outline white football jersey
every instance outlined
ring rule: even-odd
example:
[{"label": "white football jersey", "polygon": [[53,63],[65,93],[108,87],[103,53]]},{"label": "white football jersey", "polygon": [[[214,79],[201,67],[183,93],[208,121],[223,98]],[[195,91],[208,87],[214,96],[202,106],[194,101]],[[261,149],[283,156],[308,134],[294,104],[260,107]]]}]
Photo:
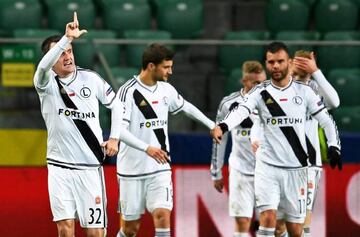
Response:
[{"label": "white football jersey", "polygon": [[[48,133],[47,146],[47,163],[52,165],[75,169],[85,169],[98,168],[100,164],[92,149],[99,146],[103,141],[102,131],[99,121],[99,101],[109,108],[111,107],[116,95],[110,85],[95,72],[90,70],[84,69],[78,67],[68,78],[59,79],[62,86],[61,92],[58,85],[55,72],[51,70],[44,74],[36,73],[34,77],[34,84],[37,92],[40,98],[42,116],[44,118]],[[61,93],[67,93],[68,98],[72,101],[76,108],[68,108],[64,102]],[[88,138],[90,137],[88,131],[83,127],[84,123],[78,121],[84,121],[92,131],[96,138],[91,142]],[[42,75],[48,78],[38,78]],[[45,82],[45,84],[41,84],[40,81]],[[76,125],[80,123],[80,127]]]},{"label": "white football jersey", "polygon": [[[172,85],[166,82],[159,81],[156,85],[150,87],[142,83],[138,76],[125,83],[119,90],[116,97],[123,103],[124,108],[123,123],[133,135],[139,138],[146,143],[170,152],[168,136],[168,112],[174,114],[182,110],[184,103],[184,99],[176,90]],[[121,141],[117,164],[117,172],[120,178],[125,178],[138,179],[147,178],[162,172],[170,172],[170,166],[168,163],[164,164],[159,164],[152,158],[142,151],[131,147]]]},{"label": "white football jersey", "polygon": [[261,121],[264,125],[264,129],[263,140],[257,153],[257,158],[266,163],[275,166],[286,168],[296,168],[308,166],[308,156],[305,135],[306,114],[310,114],[314,116],[318,114],[324,125],[329,136],[328,144],[340,147],[340,143],[337,134],[336,128],[332,122],[328,123],[329,119],[328,115],[326,111],[322,112],[325,108],[323,103],[310,87],[302,83],[291,80],[286,87],[280,88],[272,84],[271,81],[267,81],[254,88],[248,95],[246,101],[227,115],[223,122],[228,126],[229,131],[252,111],[257,107]]},{"label": "white football jersey", "polygon": [[[229,166],[239,171],[244,174],[249,175],[253,175],[255,167],[255,157],[251,149],[250,135],[250,131],[253,124],[252,117],[257,115],[252,114],[246,119],[242,123],[231,130],[232,146],[231,152],[229,158]],[[245,96],[243,93],[243,88],[241,91],[232,93],[228,96],[224,97],[220,103],[217,113],[216,122],[222,121],[226,115],[230,111],[239,105],[239,103],[243,103]],[[225,154],[226,142],[227,138],[223,137],[223,140],[221,144],[213,143],[212,153],[211,168],[211,173],[214,179],[221,178],[221,171],[223,164]],[[227,134],[223,135],[227,137]]]}]

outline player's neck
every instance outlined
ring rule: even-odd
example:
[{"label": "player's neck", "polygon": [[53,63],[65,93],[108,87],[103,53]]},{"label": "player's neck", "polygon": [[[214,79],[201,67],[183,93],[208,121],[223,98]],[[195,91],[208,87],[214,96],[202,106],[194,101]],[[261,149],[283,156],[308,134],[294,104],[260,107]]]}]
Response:
[{"label": "player's neck", "polygon": [[276,87],[283,88],[289,85],[289,84],[292,79],[290,75],[289,74],[281,80],[277,81],[278,80],[271,79],[272,84],[276,86]]},{"label": "player's neck", "polygon": [[157,81],[155,80],[153,80],[153,78],[150,73],[145,72],[147,71],[142,70],[139,76],[140,81],[145,85],[150,87],[156,85],[157,83]]}]

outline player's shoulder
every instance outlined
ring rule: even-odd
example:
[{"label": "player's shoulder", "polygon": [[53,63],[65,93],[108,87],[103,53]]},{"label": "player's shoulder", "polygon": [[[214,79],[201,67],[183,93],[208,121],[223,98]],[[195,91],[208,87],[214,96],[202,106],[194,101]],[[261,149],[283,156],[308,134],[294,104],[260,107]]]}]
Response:
[{"label": "player's shoulder", "polygon": [[240,91],[235,91],[237,92],[234,92],[224,97],[221,101],[219,105],[219,110],[220,110],[227,104],[231,103],[235,100],[237,100],[240,96],[241,98],[241,94]]},{"label": "player's shoulder", "polygon": [[138,83],[136,77],[134,77],[128,80],[119,88],[118,93],[118,98],[123,102],[125,101],[126,97],[130,94],[132,94],[135,88],[135,85]]},{"label": "player's shoulder", "polygon": [[93,77],[98,78],[102,80],[104,80],[100,74],[93,70],[79,67],[77,67],[76,72],[77,73],[81,75],[84,75]]},{"label": "player's shoulder", "polygon": [[299,91],[304,91],[302,92],[307,93],[309,91],[310,91],[314,92],[313,88],[307,83],[301,81],[293,80],[292,85],[294,87]]},{"label": "player's shoulder", "polygon": [[271,81],[270,80],[266,80],[261,83],[252,88],[248,93],[248,95],[250,95],[256,92],[260,92],[268,87],[271,83]]}]

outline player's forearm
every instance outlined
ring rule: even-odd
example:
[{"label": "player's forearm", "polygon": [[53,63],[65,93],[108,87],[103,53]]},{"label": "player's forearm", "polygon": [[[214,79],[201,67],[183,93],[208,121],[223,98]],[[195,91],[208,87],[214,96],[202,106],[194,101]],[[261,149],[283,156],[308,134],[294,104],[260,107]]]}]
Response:
[{"label": "player's forearm", "polygon": [[213,180],[218,180],[222,178],[222,169],[224,161],[226,146],[228,138],[228,134],[225,134],[222,139],[222,143],[218,144],[215,142],[213,142],[212,150],[212,154],[210,170],[211,175]]},{"label": "player's forearm", "polygon": [[185,100],[182,110],[183,111],[185,112],[187,116],[191,118],[200,122],[210,129],[214,128],[215,124],[215,123],[205,116],[200,110],[190,103],[186,101]]},{"label": "player's forearm", "polygon": [[238,107],[230,111],[225,117],[219,124],[224,133],[225,132],[232,130],[235,127],[239,125],[240,125],[240,123],[250,115],[250,110],[247,108],[241,105],[238,106]]},{"label": "player's forearm", "polygon": [[123,120],[123,106],[118,100],[113,102],[114,103],[111,110],[111,127],[110,138],[112,138],[119,139],[121,131],[121,127],[125,125],[122,124]]},{"label": "player's forearm", "polygon": [[146,151],[149,146],[149,145],[144,142],[136,137],[124,126],[123,125],[120,129],[120,137],[119,135],[120,140],[129,146],[130,146],[136,149],[146,152]]},{"label": "player's forearm", "polygon": [[318,89],[320,94],[324,99],[326,101],[324,101],[328,108],[329,109],[337,108],[339,106],[340,102],[340,100],[338,94],[331,84],[327,81],[321,70],[316,70],[312,75],[313,79],[314,78],[318,85]]},{"label": "player's forearm", "polygon": [[55,46],[50,49],[44,56],[39,63],[35,74],[35,85],[41,85],[39,86],[45,85],[47,84],[47,80],[50,78],[45,75],[49,71],[59,58],[64,50],[65,50],[68,44],[71,43],[71,40],[64,36],[60,39],[60,41],[55,44]]},{"label": "player's forearm", "polygon": [[250,134],[250,138],[251,142],[258,141],[262,140],[263,132],[261,123],[259,118],[255,118],[253,121],[253,126],[251,128]]},{"label": "player's forearm", "polygon": [[339,136],[337,128],[335,123],[331,116],[326,109],[323,109],[322,111],[315,115],[314,114],[315,120],[316,118],[319,123],[319,124],[324,130],[327,140],[328,146],[334,146],[339,148],[340,149],[341,148]]}]

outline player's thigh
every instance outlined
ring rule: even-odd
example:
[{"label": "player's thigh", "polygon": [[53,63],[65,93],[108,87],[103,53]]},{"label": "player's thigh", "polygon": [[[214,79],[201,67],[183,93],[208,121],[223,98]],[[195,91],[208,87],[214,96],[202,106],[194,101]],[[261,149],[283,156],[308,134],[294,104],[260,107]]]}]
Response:
[{"label": "player's thigh", "polygon": [[72,170],[62,168],[50,165],[48,165],[48,188],[50,203],[51,210],[53,215],[53,220],[57,222],[63,220],[76,219],[76,205],[75,198],[73,194],[73,189]]},{"label": "player's thigh", "polygon": [[256,207],[260,213],[264,211],[271,210],[277,210],[280,200],[281,184],[279,180],[281,173],[281,169],[279,168],[268,165],[260,161],[257,161],[255,171],[255,182],[254,180],[255,189]]},{"label": "player's thigh", "polygon": [[284,174],[283,180],[284,180],[282,192],[282,197],[280,202],[279,209],[284,213],[285,217],[284,217],[287,222],[294,223],[303,223],[305,219],[306,213],[307,189],[306,190],[307,184],[307,168],[300,169],[292,170],[287,170]]},{"label": "player's thigh", "polygon": [[230,168],[229,181],[229,215],[233,217],[245,217],[252,218],[255,205],[254,176],[246,175],[243,174],[236,169]]},{"label": "player's thigh", "polygon": [[146,204],[147,210],[151,213],[157,208],[161,208],[170,210],[171,211],[173,207],[173,187],[172,183],[171,174],[170,172],[165,172],[153,177],[149,180],[149,181],[146,186],[147,187],[146,198]]},{"label": "player's thigh", "polygon": [[134,221],[140,219],[141,215],[145,213],[145,195],[146,191],[145,188],[146,179],[137,180],[129,179],[119,179],[119,195],[118,212],[121,213],[123,221]]},{"label": "player's thigh", "polygon": [[106,210],[107,200],[106,196],[105,185],[102,166],[101,168],[88,170],[80,170],[75,173],[77,174],[74,178],[75,187],[74,194],[76,202],[77,212],[81,227],[86,228],[105,228],[107,225],[107,215]]},{"label": "player's thigh", "polygon": [[307,210],[311,212],[312,212],[315,202],[319,185],[321,179],[322,173],[322,168],[318,167],[310,167],[308,168],[307,195]]}]

